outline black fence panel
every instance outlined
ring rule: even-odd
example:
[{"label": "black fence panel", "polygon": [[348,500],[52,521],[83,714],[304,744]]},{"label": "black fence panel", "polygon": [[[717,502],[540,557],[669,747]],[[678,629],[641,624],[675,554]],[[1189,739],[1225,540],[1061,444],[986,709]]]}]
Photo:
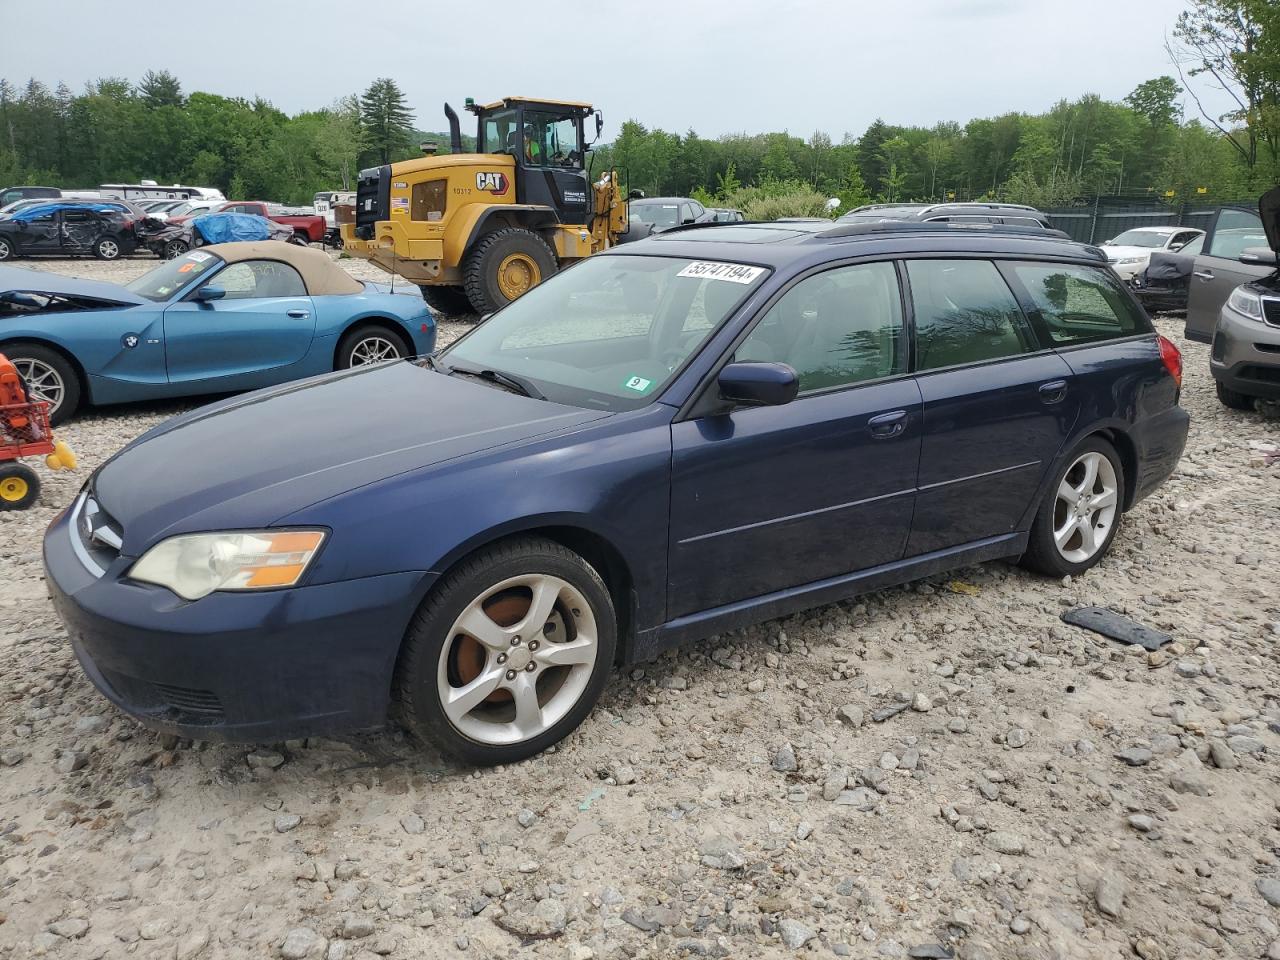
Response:
[{"label": "black fence panel", "polygon": [[1074,240],[1087,243],[1102,243],[1126,231],[1137,227],[1160,226],[1183,226],[1206,229],[1216,212],[1224,205],[1243,205],[1251,208],[1256,205],[1256,200],[1233,201],[1228,203],[1196,204],[1187,203],[1175,205],[1149,201],[1140,203],[1099,197],[1092,204],[1043,210],[1052,226],[1065,232]]}]

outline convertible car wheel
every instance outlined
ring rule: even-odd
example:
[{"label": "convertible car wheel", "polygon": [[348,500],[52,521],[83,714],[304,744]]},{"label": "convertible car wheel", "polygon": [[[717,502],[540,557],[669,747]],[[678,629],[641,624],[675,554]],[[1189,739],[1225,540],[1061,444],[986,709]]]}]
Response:
[{"label": "convertible car wheel", "polygon": [[4,345],[1,351],[10,359],[25,382],[31,399],[48,401],[50,421],[56,425],[72,414],[79,404],[80,384],[74,369],[60,354],[39,344],[18,342]]},{"label": "convertible car wheel", "polygon": [[406,724],[415,735],[466,762],[485,765],[512,762],[532,756],[563,738],[583,721],[597,701],[613,662],[616,643],[616,615],[607,589],[596,571],[575,553],[559,544],[538,538],[523,538],[489,548],[470,558],[438,584],[416,614],[407,634],[398,670],[397,691]]},{"label": "convertible car wheel", "polygon": [[400,359],[411,352],[400,337],[389,329],[381,326],[369,326],[347,333],[339,344],[337,355],[337,368],[342,369]]}]

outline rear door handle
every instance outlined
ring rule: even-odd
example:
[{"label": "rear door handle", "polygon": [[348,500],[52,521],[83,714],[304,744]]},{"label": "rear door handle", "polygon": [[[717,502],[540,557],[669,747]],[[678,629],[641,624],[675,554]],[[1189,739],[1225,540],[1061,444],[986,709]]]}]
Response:
[{"label": "rear door handle", "polygon": [[1056,380],[1042,384],[1039,388],[1039,394],[1042,402],[1046,404],[1053,404],[1061,401],[1065,396],[1067,392],[1067,382],[1064,380]]},{"label": "rear door handle", "polygon": [[871,435],[878,439],[886,439],[901,435],[906,430],[908,415],[906,411],[900,410],[875,416],[869,419],[868,424]]},{"label": "rear door handle", "polygon": [[1196,271],[1193,275],[1198,278],[1205,281],[1211,281],[1215,279],[1215,275],[1210,271]]},{"label": "rear door handle", "polygon": [[309,316],[309,312],[302,309],[291,309],[287,311],[287,316],[292,318],[303,319]]}]

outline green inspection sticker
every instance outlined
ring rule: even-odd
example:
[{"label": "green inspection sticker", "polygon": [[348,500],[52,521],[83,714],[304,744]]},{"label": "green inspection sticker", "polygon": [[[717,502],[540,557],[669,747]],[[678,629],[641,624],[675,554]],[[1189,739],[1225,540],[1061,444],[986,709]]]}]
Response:
[{"label": "green inspection sticker", "polygon": [[624,383],[624,388],[641,393],[647,392],[653,381],[637,376],[633,376]]}]

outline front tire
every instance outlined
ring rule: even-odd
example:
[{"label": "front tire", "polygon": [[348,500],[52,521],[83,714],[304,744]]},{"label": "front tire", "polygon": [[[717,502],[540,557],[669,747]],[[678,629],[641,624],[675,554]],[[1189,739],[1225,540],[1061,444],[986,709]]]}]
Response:
[{"label": "front tire", "polygon": [[16,258],[18,254],[15,245],[7,238],[0,237],[0,262],[7,261]]},{"label": "front tire", "polygon": [[309,239],[305,234],[301,233],[295,232],[288,242],[305,247],[309,247],[310,243]]},{"label": "front tire", "polygon": [[471,314],[473,310],[472,304],[465,290],[461,287],[432,285],[424,285],[420,287],[424,300],[431,308],[446,316],[458,316]]},{"label": "front tire", "polygon": [[1256,409],[1255,398],[1226,387],[1221,381],[1215,381],[1217,396],[1221,404],[1233,410],[1252,411]]},{"label": "front tire", "polygon": [[112,261],[118,259],[121,255],[122,251],[121,246],[119,241],[112,237],[101,237],[94,243],[93,250],[95,257],[101,260],[108,261]]},{"label": "front tire", "polygon": [[388,327],[377,324],[360,327],[345,334],[339,344],[335,361],[335,370],[401,359],[412,354],[412,350],[401,336]]},{"label": "front tire", "polygon": [[9,358],[26,384],[31,400],[43,400],[49,403],[49,417],[52,425],[57,425],[73,414],[79,405],[81,393],[80,379],[72,366],[60,353],[40,344],[19,341],[0,346],[0,352]]},{"label": "front tire", "polygon": [[189,248],[187,242],[178,239],[168,241],[164,244],[162,252],[162,259],[169,260],[175,259],[182,256],[187,253]]},{"label": "front tire", "polygon": [[8,462],[0,464],[0,511],[23,510],[34,504],[39,497],[41,486],[39,476],[32,468],[20,463]]},{"label": "front tire", "polygon": [[1120,526],[1125,493],[1125,479],[1121,462],[1113,446],[1101,437],[1091,437],[1073,451],[1055,477],[1033,521],[1027,550],[1021,563],[1029,569],[1055,577],[1080,574],[1094,566],[1108,551]]},{"label": "front tire", "polygon": [[498,230],[479,240],[465,259],[463,270],[467,295],[474,310],[482,316],[500,309],[558,271],[558,264],[554,251],[538,234],[524,228],[510,227]]},{"label": "front tire", "polygon": [[617,621],[609,593],[598,573],[577,554],[556,542],[530,537],[503,542],[474,554],[437,584],[414,616],[407,633],[397,669],[396,694],[404,724],[418,738],[467,763],[481,765],[517,762],[541,752],[574,730],[592,710],[609,676],[617,641]]}]

